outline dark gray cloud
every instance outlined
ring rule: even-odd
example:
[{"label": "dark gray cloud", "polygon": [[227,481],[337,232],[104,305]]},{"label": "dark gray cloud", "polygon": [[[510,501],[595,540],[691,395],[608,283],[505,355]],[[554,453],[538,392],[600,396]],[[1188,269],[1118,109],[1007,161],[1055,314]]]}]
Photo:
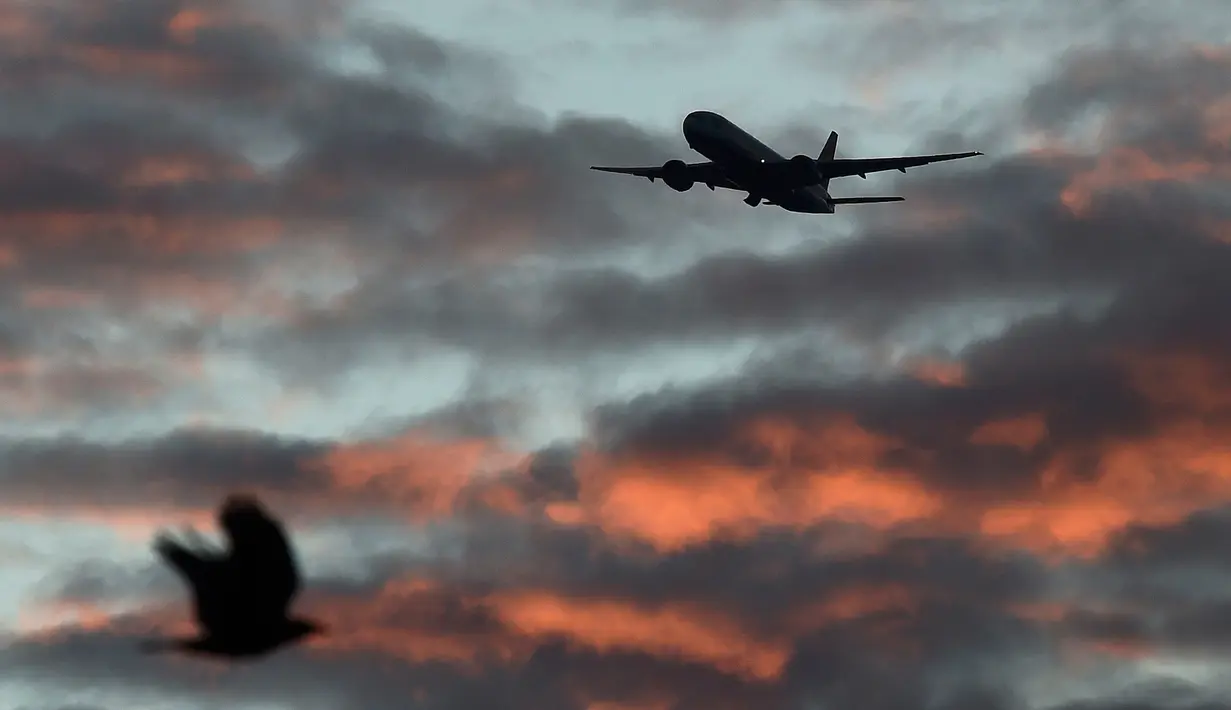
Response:
[{"label": "dark gray cloud", "polygon": [[1024,101],[1024,116],[1032,127],[1060,131],[1095,112],[1110,113],[1108,139],[1115,141],[1140,141],[1151,157],[1161,161],[1204,157],[1214,162],[1225,155],[1226,146],[1210,139],[1201,120],[1208,109],[1225,98],[1231,86],[1225,70],[1231,60],[1220,47],[1171,46],[1150,50],[1131,45],[1111,48],[1075,48],[1064,59],[1065,70],[1052,81],[1033,87]]},{"label": "dark gray cloud", "polygon": [[1147,652],[1174,651],[1187,654],[1210,652],[1221,653],[1231,641],[1231,626],[1228,622],[1231,597],[1227,591],[1231,576],[1231,555],[1226,548],[1228,520],[1225,504],[1197,511],[1171,524],[1132,524],[1113,536],[1105,552],[1084,571],[1088,586],[1087,597],[1098,597],[1102,603],[1069,612],[1060,623],[1067,634],[1127,649]]},{"label": "dark gray cloud", "polygon": [[[1231,203],[1222,198],[1228,175],[1220,167],[1227,150],[1211,127],[1208,106],[1229,93],[1223,59],[1204,51],[1177,50],[1167,54],[1126,54],[1122,63],[1135,71],[1091,75],[1092,62],[1115,63],[1119,48],[1108,55],[1078,54],[1029,94],[1024,109],[1028,128],[1058,133],[1083,119],[1083,107],[1099,105],[1114,117],[1100,156],[1006,155],[961,169],[929,173],[908,184],[918,207],[907,207],[900,217],[872,217],[861,240],[771,259],[750,250],[715,256],[671,276],[649,279],[616,268],[580,271],[544,282],[527,275],[461,271],[430,282],[395,285],[377,282],[354,293],[344,309],[321,310],[302,319],[286,337],[309,339],[314,354],[354,349],[369,336],[388,343],[392,333],[505,356],[550,357],[582,351],[637,349],[654,342],[726,339],[739,334],[786,334],[804,326],[837,324],[874,339],[942,308],[984,299],[1069,298],[1079,294],[1125,293],[1116,319],[1152,317],[1162,323],[1219,309],[1220,272],[1226,268],[1226,245],[1210,239],[1210,227],[1231,217]],[[1107,167],[1107,156],[1132,149],[1155,157],[1155,171],[1176,176],[1157,180],[1149,174],[1150,166]],[[1145,64],[1154,67],[1140,90],[1128,91]],[[1191,86],[1192,101],[1174,102],[1175,85]],[[956,214],[949,224],[929,222],[929,211]],[[1088,91],[1073,89],[1076,76],[1091,84]],[[1148,292],[1157,304],[1140,303]]]},{"label": "dark gray cloud", "polygon": [[[750,376],[688,392],[669,391],[604,408],[597,419],[597,437],[620,455],[695,454],[766,465],[785,455],[805,477],[816,468],[839,468],[844,465],[841,452],[831,453],[802,441],[786,455],[741,434],[751,422],[771,416],[824,428],[836,417],[851,416],[863,429],[897,442],[879,455],[879,466],[904,466],[932,484],[956,493],[1029,494],[1041,484],[1041,478],[1059,455],[1089,453],[1088,461],[1077,470],[1092,472],[1103,444],[1119,441],[1147,440],[1173,424],[1203,415],[1193,410],[1164,411],[1139,391],[1123,368],[1091,346],[1086,324],[1063,317],[1022,324],[1002,338],[964,353],[969,366],[964,386],[954,387],[903,377],[885,382],[858,380],[846,385],[819,385],[798,377]],[[1037,444],[1026,448],[974,438],[986,423],[1039,416],[1046,432]]]},{"label": "dark gray cloud", "polygon": [[1184,29],[1190,34],[1204,22],[1217,24],[1221,21],[1216,0],[1196,0],[1182,17],[1146,0],[1100,0],[1052,8],[1017,3],[986,3],[975,0],[745,0],[719,0],[708,4],[699,0],[679,0],[669,3],[654,3],[647,0],[623,0],[615,4],[615,9],[631,14],[657,14],[680,15],[711,22],[744,22],[770,12],[826,10],[828,19],[850,26],[864,43],[862,52],[855,49],[858,44],[849,37],[837,39],[837,48],[863,59],[865,63],[891,64],[935,56],[940,53],[965,50],[967,54],[983,50],[994,50],[1014,39],[1027,38],[1044,45],[1092,34],[1125,40],[1173,40]]},{"label": "dark gray cloud", "polygon": [[[670,699],[684,708],[698,702],[717,707],[799,707],[822,699],[833,703],[896,678],[887,695],[866,698],[877,706],[906,701],[905,707],[931,707],[927,697],[945,692],[928,674],[950,666],[979,667],[979,654],[994,654],[1002,663],[1041,647],[1040,628],[1016,619],[1006,608],[1011,602],[1037,599],[1044,591],[1043,566],[1028,559],[996,561],[955,540],[910,540],[890,550],[837,560],[809,559],[798,554],[811,539],[769,535],[744,547],[720,544],[676,554],[636,559],[609,550],[600,536],[549,528],[533,530],[529,548],[508,545],[508,530],[474,528],[480,535],[505,536],[504,561],[467,554],[462,563],[440,561],[403,567],[415,579],[438,579],[443,585],[370,598],[375,587],[318,584],[306,601],[333,618],[339,634],[355,633],[339,613],[350,603],[370,606],[374,617],[366,620],[392,636],[405,633],[406,650],[443,638],[478,649],[503,643],[530,644],[513,662],[479,653],[480,673],[429,660],[415,662],[353,649],[290,654],[250,670],[227,691],[237,698],[291,698],[310,693],[387,703],[413,694],[429,707],[449,707],[456,698],[500,698],[510,708],[555,697],[556,707],[585,707],[587,702]],[[779,682],[751,680],[681,657],[617,648],[598,650],[570,635],[534,635],[501,616],[501,593],[539,593],[543,590],[573,600],[615,601],[650,612],[665,605],[702,605],[736,614],[751,634],[791,639],[791,660]],[[192,668],[152,664],[134,652],[138,623],[121,618],[112,632],[69,634],[19,642],[3,653],[7,668],[24,675],[32,671],[64,673],[89,684],[180,691],[194,695],[207,691]],[[112,598],[116,587],[128,584],[133,593],[149,593],[149,582],[133,585],[132,574],[95,567],[78,570],[64,585],[60,596],[82,602]],[[867,611],[827,620],[821,606],[889,585],[901,589],[909,606]],[[301,672],[315,679],[305,685],[291,680]]]},{"label": "dark gray cloud", "polygon": [[[589,441],[536,452],[528,462],[459,481],[470,441],[499,438],[528,413],[525,403],[482,388],[428,415],[382,422],[379,441],[308,440],[240,430],[178,430],[123,442],[11,438],[0,445],[0,486],[10,507],[211,505],[230,488],[258,488],[325,517],[343,511],[416,513],[447,496],[443,517],[404,529],[406,551],[353,555],[354,574],[322,577],[304,601],[340,621],[338,646],[288,654],[230,674],[221,689],[197,666],[159,663],[134,652],[143,621],[125,616],[105,630],[24,637],[0,653],[6,675],[113,689],[151,689],[223,702],[325,699],[352,707],[591,707],[600,702],[684,708],[1023,709],[1017,679],[1035,669],[1063,670],[1065,650],[1222,651],[1229,633],[1220,510],[1224,490],[1192,470],[1218,467],[1206,440],[1231,429],[1225,395],[1228,244],[1218,231],[1229,216],[1217,104],[1231,93],[1218,51],[1136,45],[1074,53],[1024,96],[1019,115],[993,135],[1041,131],[1053,146],[902,179],[907,210],[864,217],[856,240],[786,258],[745,249],[654,278],[581,259],[645,243],[686,244],[692,198],[635,183],[577,177],[588,163],[665,160],[676,141],[618,121],[576,116],[551,122],[516,103],[509,75],[484,53],[390,26],[340,24],[338,7],[218,4],[197,17],[186,4],[146,1],[83,14],[55,4],[30,16],[46,35],[0,49],[0,90],[15,109],[0,121],[0,247],[12,256],[0,294],[0,378],[16,393],[32,381],[14,362],[53,364],[34,394],[118,411],[173,395],[174,380],[124,355],[170,352],[187,359],[220,350],[254,355],[285,380],[340,387],[345,371],[383,357],[405,360],[442,344],[481,355],[494,366],[519,359],[549,363],[599,351],[612,357],[672,342],[789,335],[834,324],[875,345],[949,307],[995,299],[1103,297],[1105,308],[1071,308],[1020,322],[957,353],[960,382],[943,385],[905,377],[824,383],[808,366],[768,356],[735,377],[599,408]],[[733,471],[786,498],[802,476],[875,470],[941,498],[947,529],[793,520],[666,549],[614,534],[599,514],[567,526],[551,522],[552,503],[604,509],[593,488],[613,462],[637,464],[647,515],[676,524],[729,502],[700,492],[683,506],[655,493]],[[1046,508],[1066,485],[1078,491],[1061,504],[1107,516],[1129,525],[1092,557],[1058,564],[999,541],[983,513]],[[171,591],[143,571],[99,563],[65,571],[47,583],[52,600],[86,606]],[[823,428],[836,416],[891,444],[871,454],[842,442],[780,446],[741,433],[763,419]],[[1167,687],[1087,702],[1165,710],[1215,708],[1204,689]],[[1172,440],[1176,476],[1109,475],[1155,462],[1111,453]],[[1038,440],[1025,445],[977,439],[987,423],[1031,416],[1043,422]],[[1096,112],[1104,115],[1101,156],[1069,154],[1055,146]],[[377,68],[354,74],[327,69],[332,42],[369,48]],[[743,210],[729,229],[757,245],[766,211]],[[310,292],[336,270],[359,284],[337,300]],[[740,675],[724,654],[753,665],[782,657],[781,674]],[[1168,515],[1114,494],[1145,482]],[[502,86],[482,112],[466,90]],[[826,552],[853,538],[872,541],[852,553]],[[1129,153],[1147,155],[1152,163],[1106,163]],[[960,126],[934,140],[959,142]]]},{"label": "dark gray cloud", "polygon": [[98,506],[154,504],[211,506],[220,493],[236,488],[307,491],[328,489],[327,473],[312,463],[328,449],[328,443],[285,439],[262,433],[233,430],[185,429],[164,436],[117,443],[99,443],[68,437],[40,440],[12,440],[0,443],[0,483],[7,506],[36,505]]},{"label": "dark gray cloud", "polygon": [[685,702],[719,708],[741,708],[760,702],[781,704],[781,696],[768,689],[749,688],[698,668],[680,668],[635,655],[598,657],[588,652],[568,650],[563,644],[547,645],[517,668],[484,667],[480,676],[440,663],[407,664],[377,657],[295,654],[272,660],[258,669],[229,670],[226,690],[220,690],[205,672],[148,663],[148,659],[126,653],[139,639],[129,635],[97,637],[69,636],[52,645],[25,644],[6,653],[11,668],[51,669],[75,678],[73,685],[107,688],[136,687],[198,699],[217,698],[232,701],[282,702],[326,698],[352,706],[377,709],[406,707],[409,701],[422,708],[440,709],[460,707],[529,708],[547,706],[564,710],[581,710],[595,701],[626,702],[663,696],[655,690],[672,684]]},{"label": "dark gray cloud", "polygon": [[1139,525],[1128,528],[1118,535],[1108,553],[1108,562],[1132,569],[1139,565],[1163,569],[1192,568],[1223,572],[1231,572],[1224,568],[1231,564],[1231,550],[1224,544],[1231,534],[1231,510],[1221,507],[1198,512],[1174,525]]},{"label": "dark gray cloud", "polygon": [[[1223,427],[1228,412],[1182,396],[1166,402],[1141,382],[1141,361],[1183,355],[1206,364],[1204,387],[1220,393],[1231,345],[1221,324],[1230,298],[1223,275],[1231,265],[1231,251],[1208,228],[1225,220],[1231,204],[1217,196],[1223,147],[1209,134],[1202,107],[1231,91],[1210,69],[1201,80],[1213,85],[1188,107],[1177,110],[1164,94],[1126,106],[1107,104],[1145,122],[1149,105],[1158,105],[1153,132],[1112,133],[1126,143],[1103,146],[1108,153],[1130,146],[1171,163],[1209,166],[1199,179],[1142,183],[1146,175],[1118,174],[1125,183],[1092,191],[1089,204],[1076,214],[1061,199],[1095,169],[1096,159],[1022,156],[920,185],[925,200],[959,208],[963,216],[950,226],[877,225],[861,239],[803,257],[767,259],[749,254],[717,257],[664,281],[648,282],[618,274],[577,284],[560,332],[612,345],[637,338],[698,337],[743,331],[780,332],[837,321],[874,340],[938,307],[982,299],[1094,293],[1107,300],[1100,308],[1072,306],[1013,324],[1003,334],[968,345],[958,356],[963,368],[963,387],[926,384],[912,378],[819,385],[815,374],[770,360],[727,382],[686,391],[668,391],[604,409],[598,418],[598,436],[619,450],[720,452],[737,458],[751,454],[735,434],[758,417],[781,415],[807,422],[850,413],[862,427],[902,442],[883,461],[904,464],[958,489],[1033,486],[1059,453],[1090,452],[1088,468],[1098,463],[1096,452],[1109,442],[1147,440],[1179,423],[1199,420]],[[1033,450],[970,441],[983,423],[1028,415],[1042,416],[1048,436]],[[1177,52],[1161,61],[1183,83],[1195,65],[1222,66],[1222,59],[1202,52]],[[1048,84],[1034,91],[1027,104],[1033,122],[1062,113],[1045,109]],[[1054,82],[1062,87],[1086,72],[1087,55],[1064,67]],[[1173,368],[1161,376],[1178,381],[1185,374]],[[1113,89],[1095,87],[1089,95],[1112,95]]]},{"label": "dark gray cloud", "polygon": [[[342,10],[320,4],[290,13],[260,4],[230,3],[203,9],[184,1],[146,0],[111,11],[84,15],[59,4],[16,14],[38,30],[40,40],[0,50],[0,65],[11,67],[0,90],[15,109],[1,122],[0,249],[13,259],[0,293],[0,316],[24,337],[98,339],[97,327],[120,323],[136,330],[131,341],[160,343],[167,310],[177,311],[178,328],[198,331],[204,357],[219,349],[248,348],[250,332],[227,327],[236,321],[287,325],[255,346],[278,374],[297,385],[324,385],[377,352],[411,359],[426,341],[506,349],[524,340],[516,320],[500,325],[509,304],[531,304],[553,275],[508,268],[517,279],[484,297],[473,285],[526,254],[557,261],[643,243],[676,244],[687,224],[724,218],[703,215],[672,193],[577,171],[597,162],[662,161],[674,154],[673,141],[618,120],[571,116],[552,122],[515,102],[507,69],[481,52],[391,25],[341,22]],[[370,51],[377,66],[367,74],[330,70],[330,51]],[[356,279],[361,284],[339,299],[327,294]],[[465,97],[475,91],[488,97],[480,112]],[[24,381],[18,389],[42,391],[40,382]]]},{"label": "dark gray cloud", "polygon": [[1093,710],[1097,709],[1142,710],[1160,708],[1182,708],[1194,710],[1220,710],[1226,707],[1226,702],[1195,683],[1177,678],[1162,678],[1133,684],[1117,697],[1079,700],[1054,706],[1054,710]]}]

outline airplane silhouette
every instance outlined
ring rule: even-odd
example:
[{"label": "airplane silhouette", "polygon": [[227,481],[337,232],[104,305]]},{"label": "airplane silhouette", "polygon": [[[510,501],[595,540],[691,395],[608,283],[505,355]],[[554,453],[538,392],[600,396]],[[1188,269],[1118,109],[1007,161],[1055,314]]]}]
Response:
[{"label": "airplane silhouette", "polygon": [[201,633],[195,638],[159,640],[145,643],[144,648],[147,652],[174,651],[232,658],[258,657],[326,630],[320,622],[300,617],[288,617],[288,610],[301,586],[300,575],[292,549],[282,524],[271,516],[254,497],[234,495],[227,498],[219,511],[219,524],[228,539],[230,550],[226,553],[211,549],[195,530],[188,529],[189,546],[160,533],[154,541],[154,551],[183,578],[193,594],[196,620]]},{"label": "airplane silhouette", "polygon": [[882,203],[904,201],[903,197],[866,197],[834,198],[827,192],[831,178],[857,175],[866,179],[868,173],[895,170],[905,173],[907,168],[983,155],[979,152],[855,159],[835,159],[838,133],[832,131],[817,159],[801,154],[787,159],[721,115],[708,111],[694,111],[684,118],[682,130],[689,147],[708,158],[711,162],[689,163],[676,159],[654,167],[612,167],[590,166],[592,170],[645,177],[652,181],[661,178],[670,187],[681,192],[689,190],[694,184],[701,183],[713,190],[717,187],[747,191],[746,204],[754,207],[764,202],[796,213],[833,214],[836,205]]}]

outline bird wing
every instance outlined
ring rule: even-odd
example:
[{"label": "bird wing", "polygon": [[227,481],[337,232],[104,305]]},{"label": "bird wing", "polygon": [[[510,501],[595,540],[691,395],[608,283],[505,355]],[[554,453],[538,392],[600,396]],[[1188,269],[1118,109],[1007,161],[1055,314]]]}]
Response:
[{"label": "bird wing", "polygon": [[231,504],[229,508],[233,515],[224,527],[231,545],[232,574],[243,581],[245,602],[254,614],[284,616],[301,587],[301,576],[291,543],[283,525],[256,504]]},{"label": "bird wing", "polygon": [[234,601],[231,586],[228,582],[225,558],[205,550],[193,550],[168,535],[159,535],[155,540],[154,549],[158,556],[180,576],[189,587],[192,595],[195,615],[200,626],[209,633],[216,633],[227,626],[230,609]]}]

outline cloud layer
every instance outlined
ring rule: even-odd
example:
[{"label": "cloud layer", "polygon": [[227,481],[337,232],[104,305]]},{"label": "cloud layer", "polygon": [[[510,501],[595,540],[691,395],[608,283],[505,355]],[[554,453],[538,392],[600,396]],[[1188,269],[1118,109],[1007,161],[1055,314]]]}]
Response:
[{"label": "cloud layer", "polygon": [[[1231,525],[1231,373],[1231,54],[1181,23],[1150,33],[1147,10],[1124,5],[1106,23],[1113,38],[1068,50],[1080,12],[1039,20],[1050,60],[1044,73],[1016,80],[981,120],[928,125],[922,140],[987,150],[980,163],[915,171],[886,187],[910,195],[904,205],[848,216],[849,239],[797,239],[817,228],[721,194],[686,194],[584,172],[586,164],[658,162],[680,150],[678,136],[606,117],[543,115],[518,100],[518,72],[497,53],[361,14],[343,3],[142,0],[83,9],[66,3],[0,3],[0,241],[0,492],[14,529],[11,581],[38,580],[12,607],[0,668],[26,707],[72,703],[80,692],[119,706],[155,696],[169,707],[281,702],[285,707],[638,709],[867,707],[884,710],[1206,708],[1225,705],[1230,566],[1221,544]],[[303,601],[335,631],[315,645],[242,670],[151,659],[135,652],[138,637],[187,623],[181,588],[143,552],[155,526],[208,521],[219,498],[238,487],[263,494],[300,534],[311,586]],[[940,20],[1012,39],[1009,26],[955,4]],[[904,10],[892,3],[858,11],[880,36]],[[825,133],[784,118],[776,136],[819,143]]]}]

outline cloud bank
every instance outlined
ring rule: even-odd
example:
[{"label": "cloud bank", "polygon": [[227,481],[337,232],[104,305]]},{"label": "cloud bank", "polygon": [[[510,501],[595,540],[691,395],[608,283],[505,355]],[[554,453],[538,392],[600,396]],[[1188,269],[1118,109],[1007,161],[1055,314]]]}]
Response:
[{"label": "cloud bank", "polygon": [[[584,174],[585,165],[660,159],[679,147],[675,136],[606,117],[542,115],[518,101],[516,73],[494,52],[362,17],[341,3],[141,2],[0,6],[0,203],[0,487],[6,511],[41,563],[39,593],[21,601],[0,661],[6,681],[40,703],[70,703],[75,691],[128,703],[155,696],[171,706],[282,703],[285,707],[621,709],[811,707],[1191,710],[1225,705],[1230,566],[1221,546],[1231,520],[1231,286],[1231,53],[1181,33],[1057,52],[1043,75],[1022,79],[994,130],[1002,149],[967,167],[910,173],[892,186],[911,195],[900,209],[858,213],[853,237],[773,250],[770,237],[799,225],[720,195],[684,195]],[[240,671],[150,659],[134,651],[138,636],[188,619],[180,589],[141,552],[154,526],[206,519],[221,496],[239,487],[263,494],[301,533],[312,586],[303,602],[336,631],[313,646]],[[48,520],[119,535],[108,563],[45,536]],[[970,143],[957,124],[930,129],[936,139]],[[1129,7],[1112,19],[1122,27],[1145,21]]]}]

